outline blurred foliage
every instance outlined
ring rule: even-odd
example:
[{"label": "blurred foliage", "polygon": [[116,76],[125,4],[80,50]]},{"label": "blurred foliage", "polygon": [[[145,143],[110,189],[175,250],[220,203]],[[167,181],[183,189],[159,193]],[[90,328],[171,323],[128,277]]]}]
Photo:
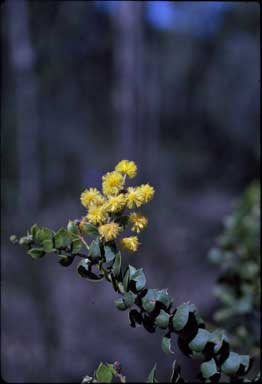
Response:
[{"label": "blurred foliage", "polygon": [[235,342],[237,346],[250,350],[250,347],[258,347],[260,343],[260,302],[261,298],[260,285],[260,197],[261,193],[260,184],[257,180],[251,184],[246,190],[243,197],[238,203],[235,212],[226,218],[222,235],[218,238],[217,247],[212,249],[209,254],[209,260],[216,265],[220,267],[220,275],[215,290],[215,294],[220,302],[220,307],[214,315],[214,320],[224,325],[236,338]]}]

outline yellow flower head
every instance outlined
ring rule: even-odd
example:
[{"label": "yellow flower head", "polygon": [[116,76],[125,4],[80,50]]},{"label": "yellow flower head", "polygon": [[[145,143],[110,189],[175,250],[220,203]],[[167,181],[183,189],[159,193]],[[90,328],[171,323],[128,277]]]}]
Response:
[{"label": "yellow flower head", "polygon": [[83,206],[87,208],[91,205],[99,205],[103,204],[104,200],[103,197],[99,191],[95,188],[89,188],[91,189],[87,189],[81,194],[80,199]]},{"label": "yellow flower head", "polygon": [[111,223],[105,224],[100,226],[98,229],[100,236],[106,240],[104,241],[110,241],[116,238],[119,234],[121,230],[121,228],[119,225],[119,224],[113,222]]},{"label": "yellow flower head", "polygon": [[103,224],[107,219],[108,215],[105,210],[103,206],[91,206],[89,209],[87,216],[86,216],[88,221],[93,224]]},{"label": "yellow flower head", "polygon": [[142,201],[143,203],[147,203],[152,199],[155,192],[154,188],[148,184],[142,184],[139,188],[139,190],[142,196]]},{"label": "yellow flower head", "polygon": [[139,213],[136,213],[134,212],[129,215],[129,220],[133,225],[131,229],[133,231],[134,231],[138,233],[146,227],[148,223],[148,221],[146,217]]},{"label": "yellow flower head", "polygon": [[140,190],[140,187],[134,188],[135,187],[130,187],[128,188],[127,201],[127,205],[130,209],[141,206],[143,203],[143,196]]},{"label": "yellow flower head", "polygon": [[109,196],[118,194],[121,189],[122,189],[124,182],[124,178],[122,174],[116,171],[112,171],[114,172],[107,172],[106,175],[104,175],[102,179],[104,181],[102,182],[103,192],[104,194]]},{"label": "yellow flower head", "polygon": [[126,175],[130,178],[134,178],[135,177],[137,172],[137,168],[136,164],[133,161],[123,160],[116,165],[115,170],[122,173]]},{"label": "yellow flower head", "polygon": [[111,196],[105,204],[105,209],[108,211],[113,213],[121,211],[125,206],[127,198],[126,199],[126,195],[122,194],[117,195],[119,196]]},{"label": "yellow flower head", "polygon": [[130,236],[132,237],[127,237],[122,239],[121,242],[121,244],[123,247],[124,248],[131,252],[136,252],[138,248],[139,243],[138,240],[137,236]]}]

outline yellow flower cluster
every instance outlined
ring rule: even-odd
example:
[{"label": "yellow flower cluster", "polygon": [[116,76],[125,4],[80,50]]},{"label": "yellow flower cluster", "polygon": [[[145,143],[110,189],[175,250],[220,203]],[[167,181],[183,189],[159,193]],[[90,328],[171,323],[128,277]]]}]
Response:
[{"label": "yellow flower cluster", "polygon": [[[125,188],[126,177],[133,178],[137,175],[137,166],[133,161],[121,160],[116,166],[113,172],[107,172],[102,178],[102,193],[95,188],[85,189],[80,198],[82,205],[88,210],[86,216],[83,218],[81,223],[90,223],[96,226],[101,240],[106,242],[114,240],[121,234],[127,224],[131,223],[131,231],[139,233],[147,226],[148,222],[147,218],[140,213],[133,212],[128,215],[128,220],[120,220],[125,219],[124,212],[127,209],[133,209],[149,202],[153,197],[155,191],[153,187],[148,184],[143,184],[136,187],[129,187]],[[139,243],[137,236],[124,237],[120,242],[121,246],[132,252],[137,251]]]}]

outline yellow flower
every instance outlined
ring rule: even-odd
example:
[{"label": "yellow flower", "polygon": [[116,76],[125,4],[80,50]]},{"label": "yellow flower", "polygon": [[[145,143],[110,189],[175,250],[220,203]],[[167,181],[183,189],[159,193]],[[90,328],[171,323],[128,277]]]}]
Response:
[{"label": "yellow flower", "polygon": [[93,224],[101,224],[105,222],[107,220],[108,216],[103,206],[91,206],[89,209],[87,216],[86,216],[88,221]]},{"label": "yellow flower", "polygon": [[142,201],[143,203],[147,203],[152,199],[155,192],[154,188],[148,184],[143,184],[139,187],[138,187],[140,192],[142,196]]},{"label": "yellow flower", "polygon": [[128,250],[132,252],[136,252],[138,248],[139,243],[138,240],[137,236],[130,236],[132,237],[127,237],[122,239],[121,241],[121,245]]},{"label": "yellow flower", "polygon": [[110,241],[116,238],[119,234],[121,230],[121,228],[119,225],[119,224],[113,222],[111,223],[105,224],[100,226],[98,229],[100,236],[106,240],[106,241]]},{"label": "yellow flower", "polygon": [[83,206],[87,208],[91,205],[93,204],[95,205],[99,205],[103,204],[104,200],[100,192],[95,188],[89,188],[91,189],[87,189],[81,194],[80,199]]},{"label": "yellow flower", "polygon": [[112,171],[114,172],[107,172],[106,175],[104,175],[102,179],[103,181],[102,185],[103,189],[103,193],[106,195],[117,195],[122,188],[124,183],[124,178],[122,174],[116,171]]},{"label": "yellow flower", "polygon": [[137,188],[131,187],[128,188],[127,200],[127,204],[128,208],[132,209],[132,208],[141,206],[143,203],[143,196],[140,190],[140,187]]},{"label": "yellow flower", "polygon": [[134,212],[129,215],[129,220],[133,225],[131,229],[132,231],[136,231],[138,233],[146,227],[148,223],[148,221],[146,217],[139,213],[136,213]]},{"label": "yellow flower", "polygon": [[121,211],[125,206],[127,200],[125,195],[123,194],[119,194],[118,196],[114,196],[110,197],[108,201],[104,204],[106,210],[113,213]]},{"label": "yellow flower", "polygon": [[133,161],[123,160],[116,165],[115,170],[122,173],[127,175],[129,178],[133,178],[135,177],[137,172],[137,168],[136,164]]}]

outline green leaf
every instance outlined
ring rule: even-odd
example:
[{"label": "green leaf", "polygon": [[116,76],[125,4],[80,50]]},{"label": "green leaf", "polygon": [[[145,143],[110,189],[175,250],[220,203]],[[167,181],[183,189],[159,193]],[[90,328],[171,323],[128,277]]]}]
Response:
[{"label": "green leaf", "polygon": [[113,378],[113,376],[116,372],[112,364],[106,364],[100,363],[100,364],[96,371],[96,379],[97,379],[99,383],[111,383]]},{"label": "green leaf", "polygon": [[81,277],[86,278],[92,281],[98,281],[103,279],[103,276],[101,275],[96,275],[96,274],[92,272],[90,263],[89,259],[85,259],[81,260],[77,267],[77,270]]},{"label": "green leaf", "polygon": [[156,290],[154,289],[149,289],[146,294],[142,299],[142,305],[145,311],[146,311],[149,313],[153,311],[155,307],[156,303]]},{"label": "green leaf", "polygon": [[164,353],[169,354],[169,353],[173,354],[174,353],[171,348],[171,338],[166,336],[165,336],[162,338],[161,347]]},{"label": "green leaf", "polygon": [[170,315],[168,313],[161,309],[160,314],[156,317],[155,322],[155,324],[159,327],[164,329],[168,327]]},{"label": "green leaf", "polygon": [[43,248],[46,253],[51,253],[53,250],[53,240],[49,239],[45,240],[44,240],[42,244],[43,244]]},{"label": "green leaf", "polygon": [[96,238],[96,239],[91,242],[88,254],[88,256],[95,258],[101,257],[101,252],[100,248],[99,237]]},{"label": "green leaf", "polygon": [[18,240],[16,236],[17,235],[11,235],[10,238],[9,238],[12,243],[15,244],[19,241]]},{"label": "green leaf", "polygon": [[98,234],[98,229],[93,225],[89,223],[83,223],[85,224],[81,224],[81,230],[84,235],[97,236]]},{"label": "green leaf", "polygon": [[214,344],[215,344],[214,349],[214,353],[218,353],[220,350],[222,346],[223,342],[227,342],[228,344],[228,339],[223,330],[219,329],[218,329],[214,331],[210,334],[209,341],[210,342]]},{"label": "green leaf", "polygon": [[139,313],[136,309],[132,309],[131,311],[130,309],[129,316],[130,325],[133,327],[135,327],[137,323],[138,324],[141,325],[143,320],[141,313]]},{"label": "green leaf", "polygon": [[67,230],[72,233],[78,235],[80,232],[79,228],[75,221],[69,220],[67,227]]},{"label": "green leaf", "polygon": [[30,249],[27,253],[34,259],[37,259],[43,257],[45,253],[43,249],[44,248],[34,248]]},{"label": "green leaf", "polygon": [[76,254],[81,250],[82,246],[82,241],[79,239],[74,239],[72,242],[72,254]]},{"label": "green leaf", "polygon": [[223,372],[228,375],[232,375],[236,374],[240,366],[241,360],[240,355],[234,352],[230,352],[229,356],[224,362],[221,367],[222,372]]},{"label": "green leaf", "polygon": [[42,228],[37,231],[36,232],[36,238],[39,242],[43,242],[43,241],[48,239],[49,240],[53,238],[53,234],[52,230],[51,230],[48,228],[44,227]]},{"label": "green leaf", "polygon": [[243,365],[245,370],[243,371],[247,372],[249,368],[250,364],[250,356],[248,355],[240,355],[240,364]]},{"label": "green leaf", "polygon": [[190,309],[189,304],[185,303],[177,307],[177,309],[173,317],[172,324],[173,322],[173,326],[176,331],[181,331],[186,325],[188,321]]},{"label": "green leaf", "polygon": [[59,256],[58,254],[59,258],[59,262],[62,266],[66,267],[72,264],[73,260],[74,260],[74,256],[72,256],[60,254]]},{"label": "green leaf", "polygon": [[132,306],[135,302],[136,295],[133,293],[129,291],[130,292],[125,292],[124,295],[123,300],[126,306],[126,308],[128,308]]},{"label": "green leaf", "polygon": [[[136,289],[138,291],[144,288],[146,283],[146,279],[142,268],[141,268],[137,270],[132,275],[129,279],[135,281]],[[131,273],[130,274],[131,276]]]},{"label": "green leaf", "polygon": [[157,291],[156,296],[156,300],[166,306],[167,309],[173,301],[169,296],[166,288],[161,290]]},{"label": "green leaf", "polygon": [[125,291],[128,291],[129,285],[129,279],[130,275],[129,268],[127,268],[125,273],[124,275],[123,282],[123,286]]},{"label": "green leaf", "polygon": [[27,244],[25,245],[32,243],[32,236],[30,235],[22,237],[19,239],[19,245],[23,245]]},{"label": "green leaf", "polygon": [[31,234],[33,237],[34,238],[38,237],[37,236],[37,232],[39,231],[39,228],[37,224],[33,224],[35,225],[32,225],[31,230]]},{"label": "green leaf", "polygon": [[156,378],[156,363],[152,369],[149,374],[146,382],[149,383],[156,383],[158,382]]},{"label": "green leaf", "polygon": [[114,302],[116,306],[119,310],[126,310],[127,308],[127,307],[123,299],[124,298],[119,298],[115,300],[114,301]]},{"label": "green leaf", "polygon": [[214,359],[212,357],[212,359],[208,361],[203,363],[200,365],[201,369],[202,376],[206,379],[210,378],[211,377],[217,373],[217,367]]},{"label": "green leaf", "polygon": [[71,243],[71,236],[69,232],[63,228],[60,228],[56,233],[54,238],[55,240],[55,248],[61,248],[68,247]]},{"label": "green leaf", "polygon": [[114,247],[110,245],[105,245],[104,248],[104,253],[106,261],[107,262],[112,262],[110,261],[114,260],[115,256],[115,247]]},{"label": "green leaf", "polygon": [[120,274],[121,270],[121,253],[119,252],[117,252],[115,256],[115,260],[113,265],[112,267],[112,271],[113,275],[117,278]]},{"label": "green leaf", "polygon": [[210,336],[210,334],[207,330],[203,329],[200,328],[197,334],[189,344],[190,349],[195,351],[197,352],[201,352],[205,347],[207,343]]}]

